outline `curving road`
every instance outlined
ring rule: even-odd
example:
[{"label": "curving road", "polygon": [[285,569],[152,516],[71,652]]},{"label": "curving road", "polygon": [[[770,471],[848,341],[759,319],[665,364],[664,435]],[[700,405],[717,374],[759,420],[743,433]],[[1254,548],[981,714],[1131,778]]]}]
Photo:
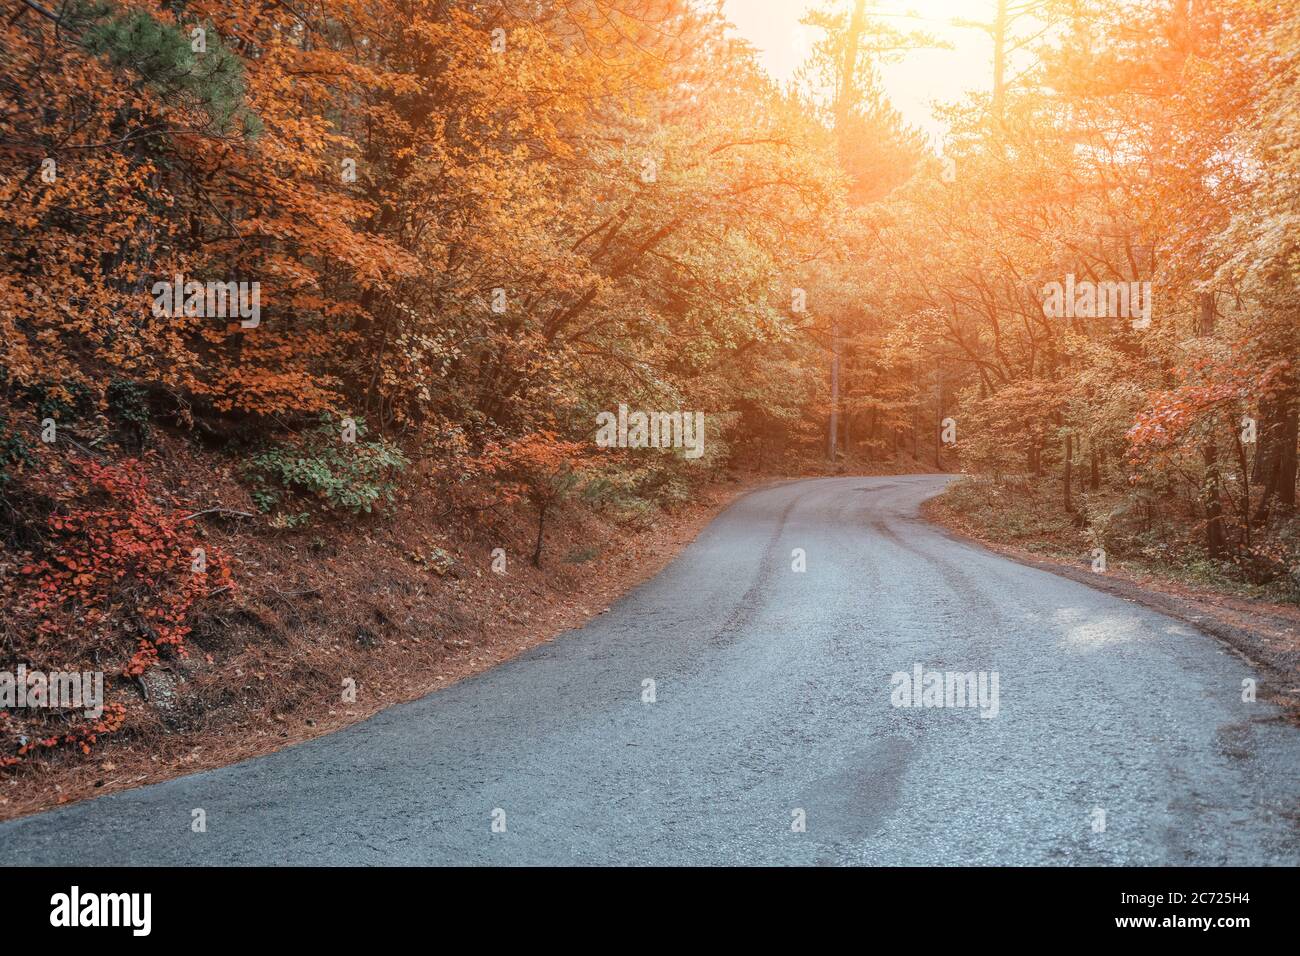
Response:
[{"label": "curving road", "polygon": [[[1242,703],[1241,684],[1252,668],[1212,638],[1146,609],[954,540],[918,519],[918,504],[943,488],[942,475],[803,480],[757,490],[731,506],[670,566],[589,624],[494,669],[340,732],[265,757],[0,825],[6,864],[545,864],[1300,864],[1300,733],[1266,703]],[[891,674],[924,671],[989,673],[998,676],[997,714],[969,706],[893,707]],[[207,833],[190,832],[193,808],[206,811]],[[792,571],[794,548],[805,551],[806,572]],[[494,810],[504,811],[505,832],[492,832]],[[643,703],[645,680],[654,680],[655,703]]]}]

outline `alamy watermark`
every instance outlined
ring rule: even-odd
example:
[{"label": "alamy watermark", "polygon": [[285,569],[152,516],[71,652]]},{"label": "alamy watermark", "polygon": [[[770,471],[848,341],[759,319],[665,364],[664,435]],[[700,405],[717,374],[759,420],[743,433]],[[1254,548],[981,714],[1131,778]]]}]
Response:
[{"label": "alamy watermark", "polygon": [[993,718],[999,714],[999,672],[943,672],[925,669],[921,663],[915,663],[911,672],[896,672],[891,675],[891,703],[894,707],[961,708],[979,708],[981,718]]},{"label": "alamy watermark", "polygon": [[152,894],[147,892],[101,893],[83,892],[74,884],[68,893],[56,893],[51,898],[50,926],[58,928],[97,927],[126,927],[131,929],[134,937],[148,936],[151,931],[151,914]]},{"label": "alamy watermark", "polygon": [[23,708],[82,709],[86,718],[98,719],[103,713],[103,672],[29,671],[25,665],[19,664],[15,671],[0,670],[0,711]]},{"label": "alamy watermark", "polygon": [[1130,318],[1133,329],[1144,329],[1150,325],[1152,310],[1151,282],[1127,282],[1079,280],[1072,273],[1065,276],[1065,282],[1050,282],[1042,288],[1044,315],[1050,318]]},{"label": "alamy watermark", "polygon": [[242,328],[256,328],[260,323],[260,282],[247,282],[187,281],[178,273],[171,281],[160,281],[153,284],[151,291],[154,297],[153,314],[157,317],[174,317],[239,318]]},{"label": "alamy watermark", "polygon": [[617,414],[607,411],[599,412],[596,417],[597,426],[596,445],[603,448],[683,448],[685,459],[698,459],[704,454],[704,412],[657,412],[629,411],[627,405],[620,403]]}]

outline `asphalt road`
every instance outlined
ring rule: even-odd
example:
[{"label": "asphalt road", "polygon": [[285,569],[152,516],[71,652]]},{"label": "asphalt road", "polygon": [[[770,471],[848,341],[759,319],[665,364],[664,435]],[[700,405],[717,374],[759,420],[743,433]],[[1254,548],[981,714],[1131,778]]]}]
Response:
[{"label": "asphalt road", "polygon": [[[264,757],[0,825],[5,864],[716,864],[1300,864],[1300,733],[1266,703],[1240,700],[1250,666],[1214,639],[1149,610],[956,541],[918,519],[918,504],[943,486],[942,476],[814,479],[769,487],[738,500],[671,565],[591,623],[492,670],[340,732]],[[924,671],[987,673],[985,706],[903,706],[894,672],[912,673],[918,663]],[[206,811],[206,833],[190,829],[195,808]],[[806,552],[806,571],[792,570],[794,548]],[[642,702],[647,678],[654,681],[655,703]]]}]

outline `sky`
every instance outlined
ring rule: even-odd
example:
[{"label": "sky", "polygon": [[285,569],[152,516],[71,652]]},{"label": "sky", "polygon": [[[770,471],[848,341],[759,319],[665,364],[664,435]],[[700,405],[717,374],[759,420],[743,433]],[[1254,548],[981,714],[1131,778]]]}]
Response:
[{"label": "sky", "polygon": [[[931,103],[961,100],[969,89],[988,90],[992,84],[992,42],[986,31],[952,26],[952,18],[991,22],[997,0],[877,0],[868,7],[888,17],[900,29],[922,29],[954,45],[952,49],[910,52],[902,62],[885,66],[882,70],[886,93],[907,122],[929,135],[936,149],[942,146],[945,126],[932,115]],[[818,4],[819,0],[724,0],[724,11],[739,33],[759,51],[760,62],[772,77],[784,83],[790,79],[802,58],[800,47],[804,37],[815,40],[821,31],[801,27],[799,21],[806,10]],[[847,8],[851,0],[832,0]]]}]

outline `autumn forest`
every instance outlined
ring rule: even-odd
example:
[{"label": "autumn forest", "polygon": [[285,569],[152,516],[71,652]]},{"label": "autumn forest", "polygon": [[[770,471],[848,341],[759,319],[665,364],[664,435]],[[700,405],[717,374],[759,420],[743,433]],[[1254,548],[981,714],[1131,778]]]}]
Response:
[{"label": "autumn forest", "polygon": [[[230,649],[196,642],[252,585],[251,547],[308,552],[411,516],[468,532],[489,569],[493,526],[519,531],[509,559],[543,572],[562,563],[564,530],[577,511],[604,516],[629,539],[670,521],[703,488],[728,476],[963,471],[948,501],[996,533],[1088,563],[1096,554],[1285,603],[1300,600],[1300,522],[1296,509],[1300,368],[1300,7],[1263,0],[1009,0],[969,5],[989,54],[980,91],[942,107],[946,141],[933,143],[889,102],[881,68],[942,40],[864,0],[828,0],[805,19],[812,42],[793,82],[774,81],[716,4],[689,0],[6,0],[0,32],[0,655],[8,666],[102,668],[109,688],[100,716],[0,714],[0,764],[19,775],[41,760],[81,758],[106,736],[156,731],[154,671],[186,656],[219,668]],[[595,433],[623,407],[661,412],[665,449]],[[446,543],[418,555],[435,579],[463,573]],[[310,588],[279,585],[271,604],[295,616]]]}]

